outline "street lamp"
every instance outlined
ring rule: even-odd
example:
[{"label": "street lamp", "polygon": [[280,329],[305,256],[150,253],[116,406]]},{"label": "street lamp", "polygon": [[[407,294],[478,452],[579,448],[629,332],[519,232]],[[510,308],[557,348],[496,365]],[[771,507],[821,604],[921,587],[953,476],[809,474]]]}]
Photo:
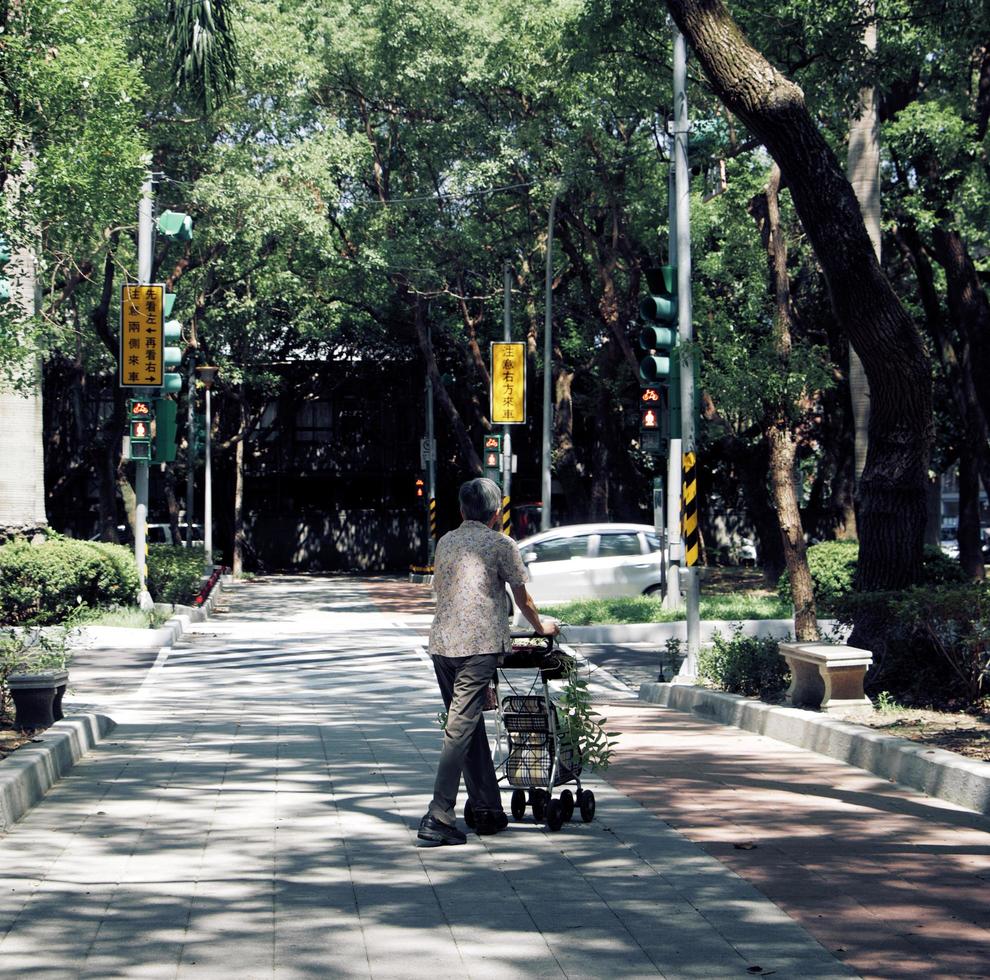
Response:
[{"label": "street lamp", "polygon": [[213,573],[212,515],[211,439],[211,388],[219,370],[216,366],[202,365],[197,367],[196,371],[205,390],[205,438],[204,442],[205,456],[204,491],[204,571],[208,575]]}]

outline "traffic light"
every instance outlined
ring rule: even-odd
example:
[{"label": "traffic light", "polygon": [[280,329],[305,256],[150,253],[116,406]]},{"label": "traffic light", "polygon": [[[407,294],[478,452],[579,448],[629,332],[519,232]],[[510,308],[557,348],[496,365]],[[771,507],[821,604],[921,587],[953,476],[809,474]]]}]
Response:
[{"label": "traffic light", "polygon": [[483,467],[485,477],[493,480],[501,486],[502,470],[502,436],[498,434],[490,434],[483,437]]},{"label": "traffic light", "polygon": [[664,389],[659,386],[648,386],[641,389],[639,406],[640,416],[640,446],[643,451],[665,456],[669,445],[668,412],[668,399]]},{"label": "traffic light", "polygon": [[425,481],[421,477],[417,477],[415,481],[416,499],[422,499],[425,495]]},{"label": "traffic light", "polygon": [[181,241],[191,241],[193,237],[193,225],[192,218],[187,214],[166,210],[159,217],[157,223],[158,232],[165,237]]},{"label": "traffic light", "polygon": [[670,377],[672,370],[673,351],[677,343],[677,323],[676,268],[672,266],[663,266],[645,270],[649,292],[640,305],[640,312],[644,325],[640,331],[639,342],[646,354],[640,362],[640,382],[645,385],[663,383]]},{"label": "traffic light", "polygon": [[128,408],[129,460],[150,461],[152,456],[152,448],[154,413],[152,401],[148,399],[128,399]]},{"label": "traffic light", "polygon": [[164,335],[163,362],[164,366],[163,385],[163,392],[169,394],[177,394],[182,389],[182,375],[176,371],[182,359],[182,346],[175,346],[182,341],[182,327],[179,320],[170,320],[164,323]]},{"label": "traffic light", "polygon": [[[0,305],[8,303],[11,297],[11,285],[10,280],[0,274]],[[0,269],[3,269],[9,262],[11,258],[11,252],[9,244],[3,236],[0,236]]]},{"label": "traffic light", "polygon": [[154,400],[154,420],[152,454],[150,460],[152,464],[157,464],[174,462],[176,454],[177,415],[178,405],[174,400],[162,398]]}]

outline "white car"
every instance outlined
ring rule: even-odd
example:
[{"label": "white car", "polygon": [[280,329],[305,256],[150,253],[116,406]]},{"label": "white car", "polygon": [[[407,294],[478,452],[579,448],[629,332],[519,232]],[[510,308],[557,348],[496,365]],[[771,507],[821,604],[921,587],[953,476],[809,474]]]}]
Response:
[{"label": "white car", "polygon": [[527,588],[537,606],[580,599],[635,596],[660,592],[662,579],[662,555],[658,536],[653,526],[634,524],[587,524],[559,527],[534,535],[519,542],[520,551],[530,577]]}]

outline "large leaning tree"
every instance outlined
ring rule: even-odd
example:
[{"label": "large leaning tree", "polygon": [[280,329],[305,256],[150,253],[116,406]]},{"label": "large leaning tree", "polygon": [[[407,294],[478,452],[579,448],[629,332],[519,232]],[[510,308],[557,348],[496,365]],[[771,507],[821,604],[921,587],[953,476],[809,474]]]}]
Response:
[{"label": "large leaning tree", "polygon": [[802,90],[780,72],[749,43],[721,0],[666,0],[669,11],[695,53],[709,81],[728,109],[741,119],[775,159],[821,265],[835,313],[865,369],[871,392],[868,456],[857,492],[857,522],[861,547],[858,574],[858,587],[867,590],[904,587],[916,580],[920,571],[926,515],[925,480],[933,435],[930,360],[919,331],[894,292],[877,259],[854,192],[840,164],[807,109]]}]

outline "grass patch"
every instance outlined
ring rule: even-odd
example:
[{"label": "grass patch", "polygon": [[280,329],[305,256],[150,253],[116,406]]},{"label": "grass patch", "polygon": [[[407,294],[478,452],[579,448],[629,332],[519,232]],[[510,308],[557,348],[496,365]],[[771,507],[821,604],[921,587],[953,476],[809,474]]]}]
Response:
[{"label": "grass patch", "polygon": [[145,612],[136,606],[135,607],[86,608],[78,610],[71,618],[71,626],[106,626],[143,629],[160,627],[169,617],[168,613],[156,610]]},{"label": "grass patch", "polygon": [[[540,608],[542,612],[572,626],[671,622],[685,619],[685,612],[664,609],[660,598],[644,596],[582,600]],[[736,595],[717,595],[709,597],[702,596],[700,603],[700,619],[736,621],[740,620],[792,618],[792,608],[775,597]]]}]

